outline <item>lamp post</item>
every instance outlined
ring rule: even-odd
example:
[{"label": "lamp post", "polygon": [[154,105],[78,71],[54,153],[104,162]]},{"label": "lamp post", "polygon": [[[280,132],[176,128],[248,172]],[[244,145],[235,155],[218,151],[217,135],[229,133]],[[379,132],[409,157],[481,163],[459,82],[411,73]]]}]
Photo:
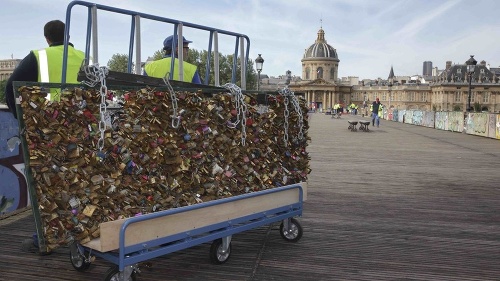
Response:
[{"label": "lamp post", "polygon": [[292,71],[288,70],[286,72],[286,80],[285,85],[289,85],[291,81],[291,72]]},{"label": "lamp post", "polygon": [[391,92],[393,84],[393,78],[390,78],[389,81],[388,85],[389,97],[389,102],[388,106],[389,108],[387,109],[390,109],[391,106],[392,92]]},{"label": "lamp post", "polygon": [[367,110],[368,106],[367,101],[367,94],[368,93],[364,92],[363,105],[363,112],[362,116],[364,117],[365,115],[368,116]]},{"label": "lamp post", "polygon": [[466,61],[467,69],[467,73],[469,80],[468,99],[467,108],[467,112],[470,112],[471,110],[471,89],[472,74],[474,73],[477,62],[474,58],[474,55],[470,55],[470,56],[469,60]]},{"label": "lamp post", "polygon": [[261,56],[261,54],[258,54],[258,56],[255,60],[256,65],[256,69],[258,73],[258,80],[257,87],[257,91],[259,91],[260,87],[260,73],[262,70],[263,65],[264,61],[264,60]]}]

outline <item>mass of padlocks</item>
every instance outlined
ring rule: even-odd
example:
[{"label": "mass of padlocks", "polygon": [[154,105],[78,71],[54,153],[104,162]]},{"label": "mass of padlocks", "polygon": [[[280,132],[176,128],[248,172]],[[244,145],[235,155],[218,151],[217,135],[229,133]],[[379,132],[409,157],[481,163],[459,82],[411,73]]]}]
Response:
[{"label": "mass of padlocks", "polygon": [[67,89],[63,94],[60,102],[48,102],[45,89],[36,86],[24,86],[19,89],[24,124],[23,133],[26,141],[31,179],[27,179],[36,191],[44,234],[50,250],[73,240],[85,243],[98,236],[100,223],[218,199],[306,181],[310,170],[307,150],[308,138],[307,110],[304,99],[285,92],[265,96],[264,102],[257,102],[257,94],[237,93],[233,89],[208,96],[200,92],[159,90],[148,87],[134,90],[107,91],[106,95],[113,94],[122,96],[119,108],[107,108],[101,91],[90,88]]}]

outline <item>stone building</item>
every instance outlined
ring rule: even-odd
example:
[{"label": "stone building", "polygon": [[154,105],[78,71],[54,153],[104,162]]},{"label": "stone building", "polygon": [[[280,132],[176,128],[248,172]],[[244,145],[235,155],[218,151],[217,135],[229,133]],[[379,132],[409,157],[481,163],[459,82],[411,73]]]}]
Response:
[{"label": "stone building", "polygon": [[0,60],[0,81],[8,80],[8,79],[13,72],[16,67],[18,66],[21,61],[21,59],[3,59],[5,60]]},{"label": "stone building", "polygon": [[[338,72],[340,61],[336,49],[327,43],[324,30],[320,28],[317,34],[317,38],[313,44],[306,48],[301,62],[302,66],[301,79],[293,80],[289,85],[290,90],[297,94],[302,94],[306,98],[309,108],[325,111],[332,107],[336,103],[347,105],[353,103],[357,104],[361,109],[365,105],[367,106],[377,98],[388,108],[414,110],[439,111],[466,111],[468,100],[468,78],[466,63],[453,65],[451,61],[447,61],[444,71],[433,71],[433,75],[399,76],[394,75],[394,71],[391,67],[387,80],[380,79],[359,81],[359,77],[348,77],[338,78]],[[491,112],[500,112],[500,83],[497,69],[490,69],[485,61],[481,61],[476,67],[475,71],[472,75],[471,100],[471,108],[475,103],[478,110]]]},{"label": "stone building", "polygon": [[302,76],[300,80],[292,81],[289,85],[290,90],[297,94],[303,94],[307,101],[309,108],[323,111],[333,107],[334,103],[341,103],[346,104],[350,101],[350,97],[352,86],[358,83],[358,77],[352,77],[342,80],[338,79],[339,60],[336,49],[327,43],[324,30],[320,28],[317,34],[317,40],[305,50],[302,60]]},{"label": "stone building", "polygon": [[[451,61],[447,61],[445,69],[438,76],[433,76],[431,81],[416,79],[404,79],[395,75],[394,77],[392,67],[387,80],[361,83],[361,84],[353,87],[352,102],[362,104],[364,100],[369,103],[378,97],[383,104],[388,108],[415,110],[436,111],[466,111],[468,102],[469,90],[469,77],[467,71],[467,66],[465,63],[452,65]],[[475,66],[475,70],[471,77],[471,104],[472,110],[490,112],[500,112],[500,82],[498,76],[486,66],[486,62],[484,61]]]},{"label": "stone building", "polygon": [[[467,107],[469,91],[469,76],[467,72],[467,64],[461,64],[451,65],[448,67],[430,83],[432,92],[431,106],[434,110],[441,111],[465,111]],[[500,112],[500,85],[499,77],[487,67],[486,63],[483,59],[476,67],[471,76],[471,107],[477,106],[476,110],[492,112]]]}]

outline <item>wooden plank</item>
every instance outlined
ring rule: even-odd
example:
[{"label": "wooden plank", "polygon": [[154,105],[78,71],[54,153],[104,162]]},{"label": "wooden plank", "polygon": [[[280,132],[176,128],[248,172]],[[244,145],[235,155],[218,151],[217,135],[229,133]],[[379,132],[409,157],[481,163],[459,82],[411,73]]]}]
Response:
[{"label": "wooden plank", "polygon": [[[269,210],[293,204],[299,202],[299,189],[289,189],[285,190],[242,199],[196,209],[155,218],[131,224],[127,229],[125,235],[125,245],[131,245],[141,243],[168,236],[185,232],[192,230],[227,221]],[[90,248],[102,252],[115,250],[119,248],[119,233],[123,223],[128,219],[123,219],[100,224],[100,238],[93,240],[83,245]]]}]

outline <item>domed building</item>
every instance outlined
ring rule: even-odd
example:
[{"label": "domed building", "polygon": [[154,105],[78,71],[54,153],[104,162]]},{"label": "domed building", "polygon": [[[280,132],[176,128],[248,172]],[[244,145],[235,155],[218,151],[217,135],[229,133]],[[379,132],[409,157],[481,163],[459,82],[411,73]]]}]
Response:
[{"label": "domed building", "polygon": [[302,80],[323,79],[326,81],[330,81],[334,82],[337,78],[339,61],[336,49],[329,45],[325,39],[325,34],[322,28],[318,31],[318,36],[314,44],[307,48],[301,61],[302,63]]},{"label": "domed building", "polygon": [[339,59],[336,49],[327,43],[324,30],[320,28],[317,34],[317,40],[305,50],[302,60],[302,80],[294,82],[289,85],[290,90],[297,94],[303,94],[307,100],[309,108],[321,111],[329,110],[335,103],[346,104],[349,102],[351,89],[350,83],[341,82],[338,78]]}]

